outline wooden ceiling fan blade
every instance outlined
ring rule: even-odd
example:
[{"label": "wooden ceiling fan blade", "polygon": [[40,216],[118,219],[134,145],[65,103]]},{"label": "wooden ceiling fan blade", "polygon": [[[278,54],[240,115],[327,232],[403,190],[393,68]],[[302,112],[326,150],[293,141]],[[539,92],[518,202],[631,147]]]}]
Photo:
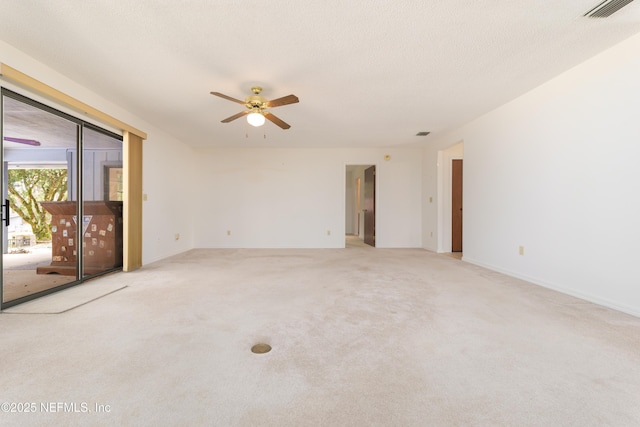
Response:
[{"label": "wooden ceiling fan blade", "polygon": [[244,105],[245,103],[245,102],[231,97],[218,92],[210,92],[211,94],[228,100],[234,102]]},{"label": "wooden ceiling fan blade", "polygon": [[268,112],[264,112],[264,115],[266,119],[272,122],[283,129],[289,129],[291,126],[274,115],[272,113]]},{"label": "wooden ceiling fan blade", "polygon": [[241,117],[249,113],[249,111],[243,111],[227,118],[221,121],[223,123],[228,123]]},{"label": "wooden ceiling fan blade", "polygon": [[266,107],[271,108],[286,105],[296,103],[300,102],[299,101],[298,97],[292,94],[274,100],[268,101],[267,100]]}]

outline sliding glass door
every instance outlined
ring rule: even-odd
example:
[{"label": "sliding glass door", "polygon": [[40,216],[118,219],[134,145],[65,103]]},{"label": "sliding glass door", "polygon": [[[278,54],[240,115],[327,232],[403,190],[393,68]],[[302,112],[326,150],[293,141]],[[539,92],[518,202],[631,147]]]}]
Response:
[{"label": "sliding glass door", "polygon": [[82,182],[83,194],[83,246],[82,271],[85,276],[99,274],[113,269],[122,267],[122,241],[123,186],[122,141],[96,128],[83,127],[83,178]]},{"label": "sliding glass door", "polygon": [[122,264],[122,197],[118,200],[117,170],[122,167],[122,142],[119,136],[7,90],[2,89],[2,104],[1,149],[3,170],[1,185],[3,193],[2,214],[3,224],[1,228],[3,247],[2,266],[1,307],[5,308],[80,283],[85,278],[120,268]]}]

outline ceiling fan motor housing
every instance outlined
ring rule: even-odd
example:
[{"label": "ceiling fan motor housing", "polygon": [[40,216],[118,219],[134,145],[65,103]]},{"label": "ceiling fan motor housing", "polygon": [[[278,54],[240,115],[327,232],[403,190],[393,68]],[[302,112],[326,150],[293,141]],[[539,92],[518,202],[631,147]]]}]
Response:
[{"label": "ceiling fan motor housing", "polygon": [[266,108],[266,104],[267,100],[263,97],[258,95],[253,95],[245,98],[245,103],[248,109],[252,110],[254,109],[258,109],[262,110]]}]

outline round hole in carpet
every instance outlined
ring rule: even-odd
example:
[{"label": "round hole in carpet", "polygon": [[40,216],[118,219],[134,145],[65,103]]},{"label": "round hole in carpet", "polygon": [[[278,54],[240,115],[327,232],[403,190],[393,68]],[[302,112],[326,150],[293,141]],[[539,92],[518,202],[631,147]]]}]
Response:
[{"label": "round hole in carpet", "polygon": [[259,343],[254,345],[251,349],[252,352],[258,354],[263,354],[268,352],[272,349],[270,345],[262,343]]}]

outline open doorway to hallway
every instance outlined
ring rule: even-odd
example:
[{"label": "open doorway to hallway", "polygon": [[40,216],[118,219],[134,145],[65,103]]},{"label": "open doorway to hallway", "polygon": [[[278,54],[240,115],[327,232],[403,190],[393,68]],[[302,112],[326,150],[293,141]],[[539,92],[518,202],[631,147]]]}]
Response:
[{"label": "open doorway to hallway", "polygon": [[375,241],[376,229],[375,225],[376,219],[376,165],[367,164],[365,165],[346,165],[345,218],[345,232],[347,239],[345,246],[352,246],[355,238],[367,245],[375,247]]},{"label": "open doorway to hallway", "polygon": [[438,225],[439,233],[438,252],[448,254],[461,260],[463,254],[463,165],[464,143],[461,142],[439,152],[439,192]]}]

